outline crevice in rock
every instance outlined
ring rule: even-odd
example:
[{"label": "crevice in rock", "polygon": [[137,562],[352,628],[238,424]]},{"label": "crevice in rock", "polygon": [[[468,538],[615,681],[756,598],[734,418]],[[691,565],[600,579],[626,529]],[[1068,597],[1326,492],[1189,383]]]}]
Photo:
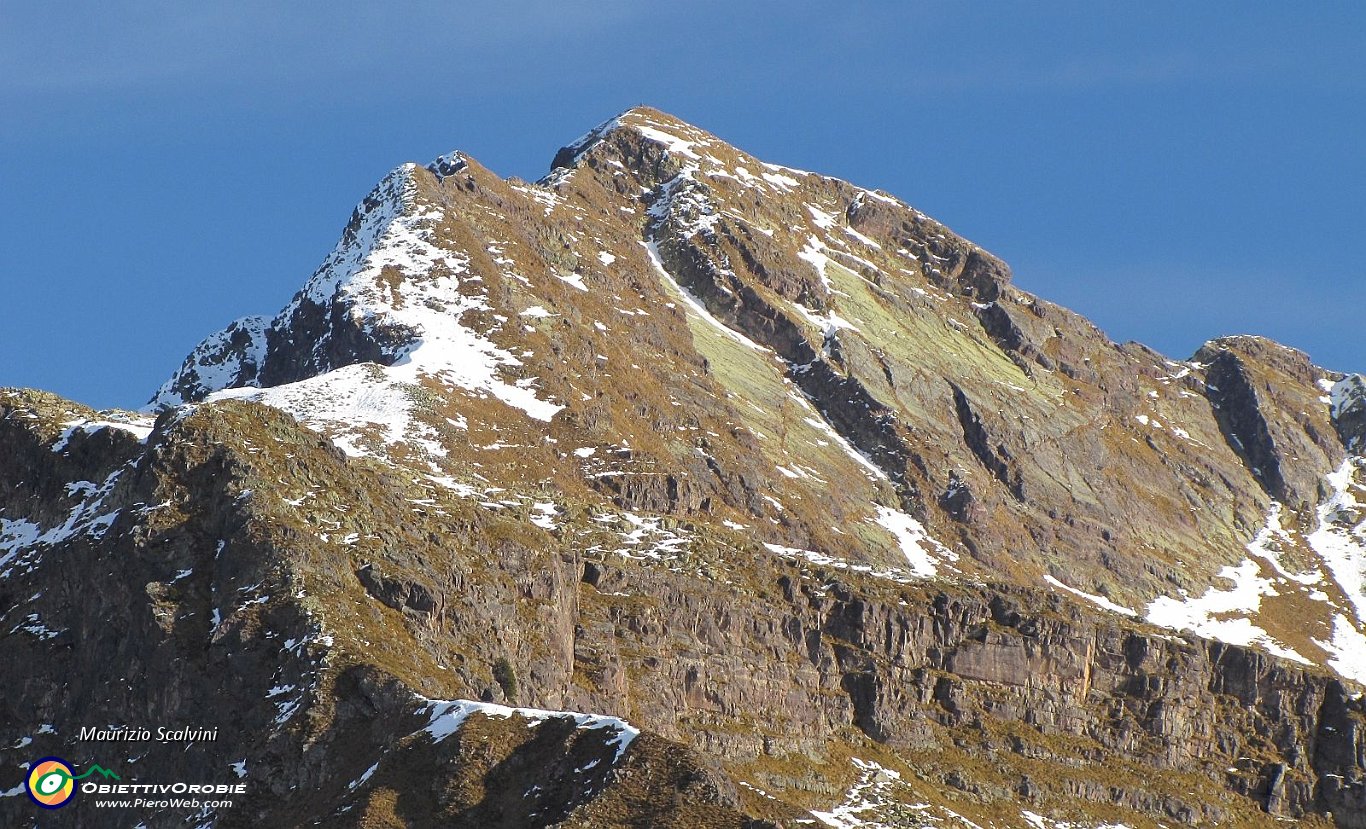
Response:
[{"label": "crevice in rock", "polygon": [[962,429],[965,443],[986,470],[1005,486],[1017,501],[1024,501],[1022,474],[1015,466],[1013,458],[1003,445],[991,446],[991,438],[979,416],[973,409],[964,391],[954,383],[950,382],[958,419]]}]

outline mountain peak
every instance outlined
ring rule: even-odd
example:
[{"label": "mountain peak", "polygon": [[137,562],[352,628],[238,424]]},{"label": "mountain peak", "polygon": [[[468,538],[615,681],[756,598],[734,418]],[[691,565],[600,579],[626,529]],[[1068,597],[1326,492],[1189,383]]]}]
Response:
[{"label": "mountain peak", "polygon": [[465,169],[469,166],[469,158],[459,151],[453,151],[439,157],[428,164],[426,168],[440,179],[452,175]]},{"label": "mountain peak", "polygon": [[[496,258],[496,245],[474,250],[449,235],[453,219],[444,203],[455,192],[492,179],[498,186],[507,187],[463,153],[451,152],[422,167],[410,162],[392,170],[356,208],[338,244],[288,305],[268,322],[261,316],[240,320],[202,343],[151,401],[154,408],[220,396],[274,401],[306,419],[340,422],[357,419],[386,427],[385,444],[415,438],[408,430],[406,398],[425,381],[488,393],[538,419],[547,420],[561,407],[543,400],[526,386],[502,381],[498,367],[521,365],[513,354],[493,343],[478,326],[466,325],[466,315],[477,316],[491,307],[474,258]],[[337,397],[356,400],[360,408],[337,404]],[[324,411],[311,419],[305,411]],[[373,363],[373,371],[355,367]]]},{"label": "mountain peak", "polygon": [[735,149],[709,133],[683,120],[657,109],[642,105],[633,107],[598,125],[574,141],[559,150],[552,162],[552,171],[575,166],[585,156],[599,146],[610,143],[610,139],[623,133],[659,144],[678,155],[696,160],[698,156],[693,149],[699,145],[705,147],[715,145],[734,153]]},{"label": "mountain peak", "polygon": [[[339,243],[288,306],[272,318],[250,317],[207,339],[156,397],[156,404],[243,397],[284,408],[352,454],[368,454],[471,487],[470,468],[485,484],[512,489],[527,475],[548,475],[589,500],[608,491],[619,508],[765,524],[764,544],[930,575],[980,577],[1001,567],[1073,580],[1121,605],[1139,607],[1176,584],[1187,590],[1214,577],[1219,559],[1195,553],[1266,523],[1269,500],[1307,512],[1358,430],[1355,397],[1329,411],[1322,383],[1336,380],[1300,353],[1259,337],[1212,340],[1187,364],[1172,363],[1148,348],[1115,345],[1085,319],[1012,287],[1006,264],[895,198],[841,181],[764,162],[690,124],[648,107],[618,114],[560,152],[558,171],[539,185],[500,179],[462,152],[394,169],[357,207]],[[1153,527],[1173,510],[1170,492],[1200,492],[1202,523],[1117,534],[1114,526]],[[1119,467],[1131,479],[1164,481],[1139,497],[1109,477]],[[467,437],[477,432],[501,454],[496,475]],[[1104,468],[1078,470],[1072,450],[1109,458]],[[1094,494],[1080,505],[1066,479],[1083,476]],[[853,542],[830,514],[867,529]],[[624,451],[630,462],[602,459],[606,445]],[[1273,640],[1315,647],[1297,632]],[[1206,492],[1211,479],[1232,481],[1227,491]],[[591,453],[566,456],[561,442]],[[675,445],[696,430],[700,444]]]},{"label": "mountain peak", "polygon": [[[873,800],[888,797],[886,818],[1039,827],[1174,821],[1258,826],[1276,818],[1363,814],[1361,737],[1366,669],[1366,381],[1317,368],[1303,354],[1258,337],[1220,338],[1181,362],[1136,344],[1117,345],[1084,318],[1015,287],[1004,262],[897,199],[844,181],[768,163],[655,109],[632,108],[570,145],[541,184],[499,178],[462,152],[394,169],[356,207],[335,248],[277,315],[242,319],[202,343],[154,400],[173,409],[155,420],[93,412],[39,396],[0,393],[0,597],[14,598],[0,657],[36,671],[12,707],[31,716],[34,746],[6,738],[15,762],[60,749],[43,723],[193,721],[207,711],[225,711],[222,742],[138,758],[137,775],[234,770],[257,781],[299,763],[313,783],[283,799],[262,783],[244,823],[416,823],[612,825],[643,813],[611,797],[675,805],[689,814],[640,817],[669,825],[734,826],[754,822],[674,798],[672,779],[707,803],[772,823],[874,819]],[[125,620],[126,681],[108,682],[109,642],[86,634],[111,616]],[[1054,817],[1001,822],[1024,796]],[[465,794],[430,811],[432,788]],[[0,824],[10,820],[18,798],[0,798]],[[832,784],[849,792],[845,807],[830,805]],[[687,740],[706,763],[658,735]],[[101,693],[48,694],[65,683]]]}]

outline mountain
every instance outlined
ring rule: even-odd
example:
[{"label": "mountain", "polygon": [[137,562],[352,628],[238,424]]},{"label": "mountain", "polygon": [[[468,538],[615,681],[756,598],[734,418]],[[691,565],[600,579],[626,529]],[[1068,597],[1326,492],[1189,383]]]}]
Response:
[{"label": "mountain", "polygon": [[[10,826],[39,825],[22,780],[29,764],[44,755],[103,765],[134,781],[244,782],[234,807],[150,811],[80,803],[42,816],[42,825],[247,826],[993,826],[1044,829],[1125,825],[1366,825],[1366,379],[1316,367],[1303,353],[1256,336],[1223,337],[1176,361],[1136,343],[1115,344],[1084,318],[1014,287],[1004,262],[887,193],[761,161],[658,110],[633,108],[560,150],[541,182],[499,178],[463,152],[395,169],[357,206],[334,251],[279,314],[238,320],[200,344],[140,412],[98,412],[38,391],[0,392],[0,647],[10,690],[0,705],[0,814]],[[80,728],[158,727],[218,729],[195,742],[78,739]]]}]

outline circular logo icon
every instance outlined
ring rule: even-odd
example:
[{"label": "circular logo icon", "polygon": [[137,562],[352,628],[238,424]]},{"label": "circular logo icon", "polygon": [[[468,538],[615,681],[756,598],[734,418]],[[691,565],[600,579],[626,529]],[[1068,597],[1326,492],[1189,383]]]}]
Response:
[{"label": "circular logo icon", "polygon": [[30,798],[43,808],[50,809],[60,808],[68,803],[75,791],[75,782],[71,767],[65,760],[55,757],[47,757],[34,762],[31,766],[28,774],[26,787]]}]

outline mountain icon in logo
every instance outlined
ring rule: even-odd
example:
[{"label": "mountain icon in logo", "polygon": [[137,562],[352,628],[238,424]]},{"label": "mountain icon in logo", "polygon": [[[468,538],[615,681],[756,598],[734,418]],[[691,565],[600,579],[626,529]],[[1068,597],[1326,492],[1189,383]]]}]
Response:
[{"label": "mountain icon in logo", "polygon": [[60,757],[46,757],[38,760],[31,765],[26,781],[26,789],[31,799],[41,807],[47,809],[57,809],[67,804],[75,793],[75,783],[97,773],[104,779],[121,780],[118,774],[97,764],[93,764],[82,774],[76,775],[71,765]]}]

